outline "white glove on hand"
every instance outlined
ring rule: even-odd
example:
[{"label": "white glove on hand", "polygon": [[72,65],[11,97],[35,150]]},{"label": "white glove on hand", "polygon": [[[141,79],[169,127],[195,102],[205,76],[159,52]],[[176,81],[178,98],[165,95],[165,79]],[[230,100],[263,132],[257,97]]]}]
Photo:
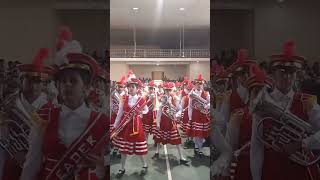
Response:
[{"label": "white glove on hand", "polygon": [[220,176],[225,174],[229,168],[230,162],[230,160],[224,156],[222,155],[215,161],[214,161],[211,167],[212,176]]},{"label": "white glove on hand", "polygon": [[206,109],[210,109],[210,104],[207,104],[207,106],[206,104],[204,108]]}]

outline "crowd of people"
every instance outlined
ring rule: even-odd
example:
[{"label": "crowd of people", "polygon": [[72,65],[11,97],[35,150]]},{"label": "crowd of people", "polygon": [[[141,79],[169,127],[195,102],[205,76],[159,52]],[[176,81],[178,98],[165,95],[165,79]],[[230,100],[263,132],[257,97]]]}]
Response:
[{"label": "crowd of people", "polygon": [[172,145],[176,146],[179,157],[179,161],[181,165],[190,163],[181,150],[182,139],[181,137],[183,133],[187,138],[184,143],[185,147],[193,141],[194,147],[194,155],[199,158],[203,158],[203,148],[205,141],[209,136],[210,128],[210,96],[209,92],[204,90],[203,86],[205,82],[201,74],[197,78],[192,81],[185,77],[183,81],[169,82],[171,81],[163,81],[159,83],[152,80],[143,82],[130,70],[128,75],[123,77],[118,81],[114,83],[114,89],[111,94],[111,120],[110,129],[112,129],[111,139],[114,156],[118,154],[120,158],[121,167],[116,176],[118,178],[122,177],[126,171],[126,160],[128,155],[136,155],[141,159],[142,163],[141,175],[145,175],[148,171],[147,157],[148,147],[147,141],[149,136],[153,136],[153,141],[156,151],[152,158],[156,160],[160,158],[159,151],[161,145]]},{"label": "crowd of people", "polygon": [[306,69],[306,59],[295,53],[295,44],[292,40],[284,43],[283,52],[272,56],[269,63],[258,64],[256,60],[247,59],[246,50],[240,50],[234,62],[226,68],[218,64],[212,65],[212,75],[211,79],[212,85],[212,129],[210,137],[212,149],[211,179],[267,180],[271,179],[276,180],[288,179],[293,180],[312,180],[320,178],[317,160],[319,150],[320,110],[316,95],[311,92],[316,92],[315,86],[307,88],[308,76],[313,79],[315,85],[318,81],[318,62],[311,71]]},{"label": "crowd of people", "polygon": [[[8,70],[4,68],[4,60],[1,61],[1,90],[2,98],[0,108],[0,179],[7,180],[75,179],[88,180],[96,180],[109,179],[108,157],[109,153],[109,101],[108,97],[109,91],[109,75],[106,69],[92,57],[82,52],[81,44],[72,38],[72,33],[68,27],[62,27],[59,33],[53,65],[45,65],[49,52],[47,48],[40,48],[30,64],[17,64],[8,63]],[[15,77],[15,85],[10,85]]]}]

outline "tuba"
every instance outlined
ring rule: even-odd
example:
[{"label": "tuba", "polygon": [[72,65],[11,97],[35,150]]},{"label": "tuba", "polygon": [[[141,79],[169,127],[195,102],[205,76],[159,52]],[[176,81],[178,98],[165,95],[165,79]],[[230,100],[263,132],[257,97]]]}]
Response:
[{"label": "tuba", "polygon": [[192,90],[189,95],[195,102],[193,102],[192,106],[196,109],[200,111],[202,113],[208,115],[210,113],[208,109],[205,108],[205,107],[207,104],[207,100],[206,100],[194,93],[194,90]]},{"label": "tuba", "polygon": [[[257,128],[258,132],[258,138],[265,146],[270,148],[278,152],[284,152],[284,145],[290,144],[295,142],[300,141],[316,132],[310,125],[310,124],[306,122],[277,104],[272,98],[266,91],[262,91],[261,97],[260,99],[252,111],[262,117],[262,120],[258,122]],[[320,154],[314,155],[312,151],[300,149],[293,153],[289,155],[289,159],[298,164],[304,166],[309,166],[315,164],[320,158]],[[262,126],[263,124],[263,133],[259,132]]]},{"label": "tuba", "polygon": [[28,150],[29,145],[28,142],[28,137],[30,130],[31,126],[32,126],[30,118],[18,108],[13,106],[8,112],[5,112],[1,111],[0,120],[1,121],[0,128],[0,146],[9,154],[11,158],[15,159],[15,160],[21,168],[25,160],[25,156]]}]

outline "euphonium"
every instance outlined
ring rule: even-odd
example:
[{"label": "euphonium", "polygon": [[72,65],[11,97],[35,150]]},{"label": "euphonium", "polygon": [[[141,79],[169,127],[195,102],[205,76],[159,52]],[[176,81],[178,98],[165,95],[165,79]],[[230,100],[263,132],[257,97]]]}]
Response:
[{"label": "euphonium", "polygon": [[193,102],[193,106],[194,108],[199,110],[202,113],[208,115],[210,113],[208,109],[205,108],[205,107],[207,104],[207,100],[206,100],[194,93],[194,90],[192,90],[189,95],[195,102]]},{"label": "euphonium", "polygon": [[[278,152],[284,152],[283,146],[285,145],[300,141],[309,136],[314,134],[315,130],[306,122],[277,104],[267,92],[263,91],[260,101],[257,104],[254,109],[254,113],[256,113],[264,119],[259,121],[257,126],[258,134],[258,138],[263,144],[272,149]],[[290,155],[289,154],[289,159],[303,166],[309,166],[314,164],[320,159],[319,155],[315,156],[312,151],[304,150],[299,150]],[[261,128],[259,127],[263,127],[263,134],[259,132]]]},{"label": "euphonium", "polygon": [[28,150],[29,145],[28,142],[28,136],[30,131],[31,125],[32,127],[30,117],[28,117],[16,107],[11,107],[10,111],[8,113],[6,112],[1,112],[0,121],[1,121],[0,128],[0,146],[14,159],[15,159],[18,164],[22,167],[23,164],[25,159],[25,156]]},{"label": "euphonium", "polygon": [[169,96],[166,94],[165,94],[161,97],[163,98],[162,101],[163,99],[162,104],[162,112],[168,117],[173,120],[177,119],[176,118],[175,116],[177,112],[177,111],[175,107],[172,103],[173,102],[170,102]]}]

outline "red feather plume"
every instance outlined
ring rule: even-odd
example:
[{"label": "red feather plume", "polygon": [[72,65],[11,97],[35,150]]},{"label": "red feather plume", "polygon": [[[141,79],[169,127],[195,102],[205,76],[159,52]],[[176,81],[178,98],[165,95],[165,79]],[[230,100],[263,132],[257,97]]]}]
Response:
[{"label": "red feather plume", "polygon": [[294,41],[288,41],[284,43],[283,48],[283,53],[286,58],[286,59],[290,59],[294,54],[295,48],[296,47]]},{"label": "red feather plume", "polygon": [[237,62],[240,63],[242,63],[248,58],[247,51],[246,49],[241,49],[239,50],[238,51],[237,58]]},{"label": "red feather plume", "polygon": [[39,49],[39,50],[37,54],[33,60],[32,64],[36,65],[37,66],[42,66],[43,64],[43,62],[47,57],[48,59],[49,51],[47,48],[43,48]]},{"label": "red feather plume", "polygon": [[72,40],[72,35],[73,35],[69,27],[65,26],[61,26],[63,27],[60,27],[59,34],[59,40],[64,40],[68,41]]},{"label": "red feather plume", "polygon": [[265,81],[267,76],[265,75],[267,74],[256,65],[253,65],[251,69],[252,72],[251,73],[256,76],[256,79],[261,82]]}]

